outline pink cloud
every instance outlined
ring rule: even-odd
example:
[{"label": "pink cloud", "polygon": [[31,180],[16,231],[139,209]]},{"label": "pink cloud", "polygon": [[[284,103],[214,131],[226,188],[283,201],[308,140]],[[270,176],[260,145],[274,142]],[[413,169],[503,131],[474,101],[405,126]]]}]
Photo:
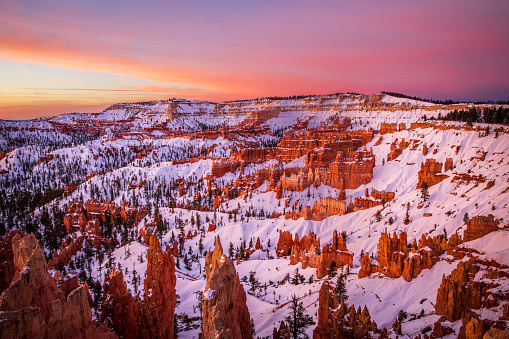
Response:
[{"label": "pink cloud", "polygon": [[[0,55],[8,58],[76,69],[98,71],[167,83],[168,90],[176,92],[178,87],[186,88],[185,94],[209,100],[223,100],[271,95],[289,95],[299,93],[321,93],[353,90],[367,93],[397,89],[404,92],[412,92],[424,97],[439,93],[446,97],[479,99],[502,94],[509,88],[507,58],[509,54],[508,23],[505,16],[509,7],[505,2],[496,1],[485,4],[429,1],[420,3],[396,1],[368,2],[369,6],[356,3],[327,1],[231,4],[224,6],[200,3],[198,7],[187,4],[150,3],[146,6],[127,4],[121,8],[108,7],[92,1],[77,7],[59,4],[39,5],[31,11],[18,4],[3,8],[3,25],[0,31]],[[162,93],[167,87],[152,90]]]}]

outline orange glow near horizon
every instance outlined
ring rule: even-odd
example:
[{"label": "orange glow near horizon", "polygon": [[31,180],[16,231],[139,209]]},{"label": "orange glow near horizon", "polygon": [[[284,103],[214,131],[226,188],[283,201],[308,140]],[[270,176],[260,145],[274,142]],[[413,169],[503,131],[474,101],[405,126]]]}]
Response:
[{"label": "orange glow near horizon", "polygon": [[262,1],[254,3],[223,1],[219,3],[195,2],[178,4],[155,1],[144,3],[126,1],[121,4],[91,2],[27,1],[0,4],[0,118],[23,119],[79,111],[99,111],[114,103],[165,99],[173,97],[214,101],[308,94],[320,94],[351,91],[372,94],[384,90],[395,91],[427,98],[465,100],[507,100],[509,91],[509,68],[507,64],[509,23],[505,18],[509,11],[509,2],[496,2],[478,4],[455,1],[445,4],[437,0],[421,3],[368,1],[369,6],[347,2],[319,1]]}]

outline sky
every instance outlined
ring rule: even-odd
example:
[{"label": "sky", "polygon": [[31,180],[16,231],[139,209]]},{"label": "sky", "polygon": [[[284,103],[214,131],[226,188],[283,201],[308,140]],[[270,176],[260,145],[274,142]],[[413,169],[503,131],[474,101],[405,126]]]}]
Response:
[{"label": "sky", "polygon": [[25,119],[71,112],[99,112],[114,103],[180,98],[219,101],[262,97],[347,92],[374,94],[386,90],[427,98],[463,100],[509,100],[509,1],[433,0],[420,1],[366,0],[331,1],[263,0],[208,1],[62,0],[0,0],[0,119]]}]

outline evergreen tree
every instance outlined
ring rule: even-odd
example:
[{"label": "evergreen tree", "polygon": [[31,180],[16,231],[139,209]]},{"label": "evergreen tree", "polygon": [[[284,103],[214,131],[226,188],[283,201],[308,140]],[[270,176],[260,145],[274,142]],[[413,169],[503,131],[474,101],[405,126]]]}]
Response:
[{"label": "evergreen tree", "polygon": [[425,202],[429,199],[429,192],[428,187],[429,189],[427,182],[423,181],[421,185],[421,197],[424,203]]},{"label": "evergreen tree", "polygon": [[404,222],[407,224],[411,222],[410,216],[409,214],[410,204],[411,203],[407,202],[406,209],[406,213],[405,217]]},{"label": "evergreen tree", "polygon": [[311,316],[304,313],[305,310],[302,302],[299,302],[298,297],[294,294],[291,301],[289,306],[291,311],[290,315],[284,318],[288,325],[292,334],[292,339],[309,338],[305,332],[306,328],[310,326],[315,324]]},{"label": "evergreen tree", "polygon": [[304,278],[300,273],[299,275],[298,267],[295,271],[294,275],[291,281],[292,284],[297,285],[301,282],[302,282]]},{"label": "evergreen tree", "polygon": [[346,287],[345,282],[346,277],[342,274],[343,275],[338,276],[336,284],[336,286],[333,291],[336,295],[339,301],[343,296],[343,300],[346,302],[348,298],[347,291]]},{"label": "evergreen tree", "polygon": [[251,317],[251,321],[252,337],[254,338],[256,334],[255,324],[253,319]]},{"label": "evergreen tree", "polygon": [[463,219],[463,221],[465,224],[468,223],[469,219],[469,217],[468,213],[465,213]]}]

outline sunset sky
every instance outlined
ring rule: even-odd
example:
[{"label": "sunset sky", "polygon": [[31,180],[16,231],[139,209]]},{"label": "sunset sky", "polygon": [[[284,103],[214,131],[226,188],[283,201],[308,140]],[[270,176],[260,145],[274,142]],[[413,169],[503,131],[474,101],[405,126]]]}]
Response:
[{"label": "sunset sky", "polygon": [[0,119],[23,119],[77,111],[84,112],[100,111],[115,102],[161,99],[175,97],[215,101],[301,94],[320,94],[351,91],[372,94],[384,90],[401,92],[426,98],[466,100],[509,100],[509,0],[475,1],[466,0],[386,1],[375,0],[341,1],[257,1],[193,1],[87,0],[1,1],[0,7]]}]

